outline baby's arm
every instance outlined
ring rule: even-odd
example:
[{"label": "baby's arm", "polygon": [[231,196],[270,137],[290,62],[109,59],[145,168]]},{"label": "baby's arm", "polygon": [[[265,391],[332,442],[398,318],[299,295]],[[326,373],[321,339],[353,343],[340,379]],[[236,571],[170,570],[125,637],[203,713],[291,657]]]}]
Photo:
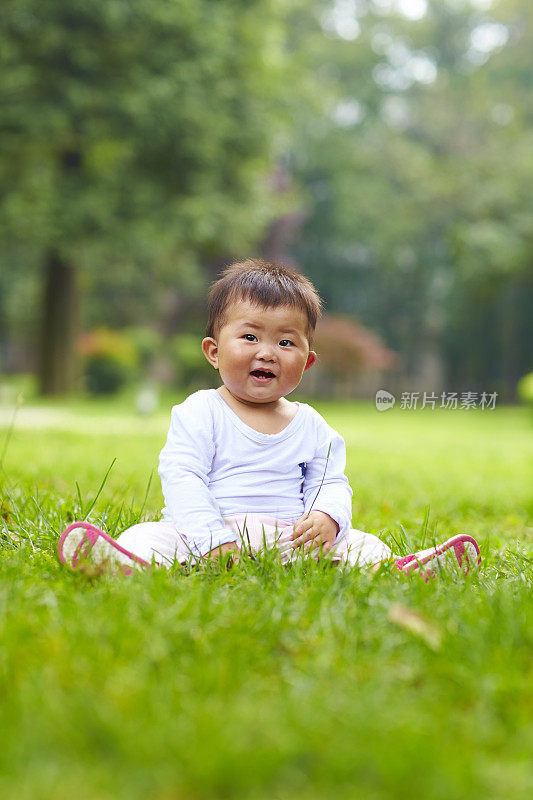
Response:
[{"label": "baby's arm", "polygon": [[223,547],[223,553],[229,549],[229,543],[237,550],[236,535],[226,527],[219,508],[209,488],[209,474],[215,450],[212,429],[212,420],[209,406],[196,395],[192,395],[182,404],[172,409],[171,423],[166,442],[159,459],[159,471],[165,503],[165,516],[170,517],[176,525],[178,531],[186,536],[190,543],[192,556],[204,556],[210,553],[215,556],[219,555],[219,547]]}]

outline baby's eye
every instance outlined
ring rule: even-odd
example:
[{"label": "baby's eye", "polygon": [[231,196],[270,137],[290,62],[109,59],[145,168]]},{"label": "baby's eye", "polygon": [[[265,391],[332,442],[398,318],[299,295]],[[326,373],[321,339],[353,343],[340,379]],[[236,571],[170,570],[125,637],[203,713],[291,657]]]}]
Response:
[{"label": "baby's eye", "polygon": [[246,334],[242,337],[248,341],[257,341],[257,337],[255,335],[248,333],[250,334]]},{"label": "baby's eye", "polygon": [[294,343],[290,340],[286,339],[279,341],[280,346],[285,347],[289,345],[291,345]]}]

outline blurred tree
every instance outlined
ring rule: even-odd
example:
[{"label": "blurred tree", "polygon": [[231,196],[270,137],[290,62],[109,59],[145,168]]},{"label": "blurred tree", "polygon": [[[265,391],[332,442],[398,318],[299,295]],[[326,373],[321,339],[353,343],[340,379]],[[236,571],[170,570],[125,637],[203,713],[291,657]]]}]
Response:
[{"label": "blurred tree", "polygon": [[[5,0],[0,9],[0,86],[1,166],[0,232],[3,242],[0,311],[14,327],[34,300],[36,274],[49,301],[41,340],[43,388],[54,392],[68,383],[71,343],[79,306],[75,292],[90,296],[80,311],[93,322],[135,324],[158,304],[170,320],[175,316],[174,291],[197,296],[205,273],[215,271],[223,255],[250,253],[273,215],[292,209],[271,231],[270,248],[306,223],[293,253],[318,286],[330,309],[355,315],[399,353],[413,376],[429,353],[443,357],[455,388],[507,387],[509,397],[517,377],[529,369],[533,336],[531,180],[533,176],[531,68],[532,22],[528,0],[164,0],[63,1]],[[281,173],[295,176],[293,187],[271,195]],[[268,167],[282,161],[283,170],[267,182]]]},{"label": "blurred tree", "polygon": [[[515,399],[517,380],[532,367],[533,314],[533,109],[531,52],[533,48],[533,22],[530,5],[526,0],[500,0],[490,5],[490,18],[479,19],[470,41],[470,58],[477,68],[470,69],[462,97],[467,110],[461,146],[461,157],[454,163],[461,214],[457,216],[451,232],[450,243],[456,268],[448,310],[445,342],[453,374],[464,384],[470,369],[486,381],[492,381],[507,399]],[[458,342],[457,331],[463,331],[463,342]]]},{"label": "blurred tree", "polygon": [[45,307],[39,336],[41,391],[55,394],[71,388],[74,372],[74,341],[80,307],[78,292],[97,271],[113,278],[110,283],[118,289],[129,284],[145,290],[146,297],[169,287],[199,285],[198,263],[222,252],[242,253],[253,244],[273,211],[266,179],[274,125],[273,102],[280,90],[283,57],[280,18],[290,4],[272,0],[112,0],[4,0],[0,7],[0,94],[1,166],[0,234],[8,250],[2,261],[6,288],[15,284],[21,271],[33,270],[40,283]]},{"label": "blurred tree", "polygon": [[308,83],[315,100],[314,114],[300,104],[301,116],[295,115],[295,144],[291,150],[292,168],[307,193],[308,218],[296,254],[303,267],[316,281],[330,309],[351,313],[382,334],[390,346],[402,352],[408,371],[415,375],[426,355],[434,353],[446,359],[448,377],[466,388],[488,388],[481,382],[501,383],[511,396],[516,380],[531,357],[531,220],[532,147],[531,118],[531,76],[532,22],[527,0],[500,0],[496,2],[437,0],[415,3],[372,0],[314,2],[315,16],[299,19],[292,29],[297,49],[315,80]]}]

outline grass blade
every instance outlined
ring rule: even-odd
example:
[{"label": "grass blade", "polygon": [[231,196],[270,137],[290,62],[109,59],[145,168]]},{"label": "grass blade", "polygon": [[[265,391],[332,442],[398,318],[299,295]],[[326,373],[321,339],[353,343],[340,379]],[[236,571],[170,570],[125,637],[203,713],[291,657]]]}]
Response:
[{"label": "grass blade", "polygon": [[16,419],[19,410],[24,401],[23,395],[19,393],[17,400],[10,423],[7,431],[1,456],[0,457],[0,469],[5,472],[4,467],[4,461],[7,451],[8,446],[13,432]]},{"label": "grass blade", "polygon": [[117,460],[118,459],[114,458],[111,463],[101,483],[97,493],[84,517],[85,520],[87,520],[97,501],[104,487],[110,472]]}]

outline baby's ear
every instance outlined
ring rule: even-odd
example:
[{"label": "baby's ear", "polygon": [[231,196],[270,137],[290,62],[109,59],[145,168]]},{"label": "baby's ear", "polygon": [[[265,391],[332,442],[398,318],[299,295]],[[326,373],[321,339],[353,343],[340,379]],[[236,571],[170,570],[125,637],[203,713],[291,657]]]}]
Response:
[{"label": "baby's ear", "polygon": [[317,359],[317,355],[315,351],[309,351],[305,367],[304,368],[304,372],[306,371],[313,366]]},{"label": "baby's ear", "polygon": [[218,346],[216,340],[210,337],[205,337],[202,342],[202,350],[206,358],[212,366],[216,369],[218,369]]}]

